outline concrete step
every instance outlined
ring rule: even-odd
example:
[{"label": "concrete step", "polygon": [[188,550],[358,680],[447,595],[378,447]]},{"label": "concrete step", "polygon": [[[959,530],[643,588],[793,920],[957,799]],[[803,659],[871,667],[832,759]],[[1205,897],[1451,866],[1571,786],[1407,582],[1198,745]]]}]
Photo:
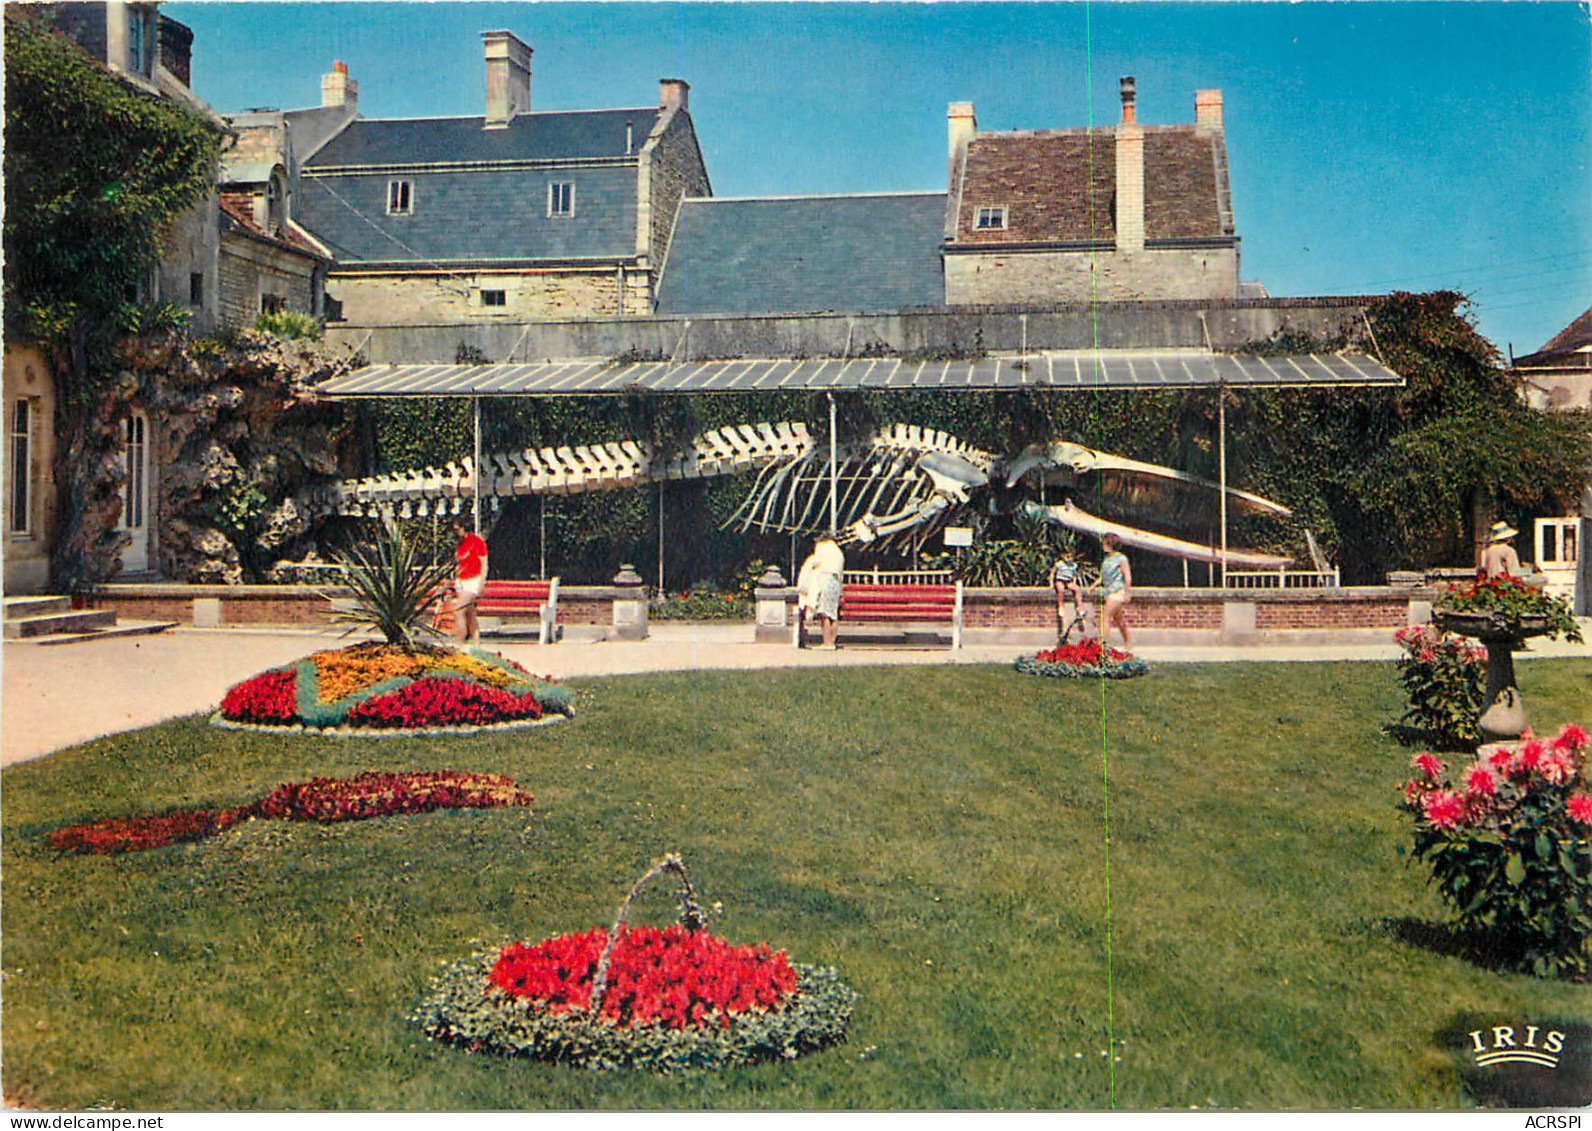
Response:
[{"label": "concrete step", "polygon": [[18,639],[77,632],[98,631],[112,627],[116,624],[117,616],[115,610],[64,610],[37,615],[9,618],[4,621],[4,638],[9,639]]},{"label": "concrete step", "polygon": [[176,621],[139,621],[123,620],[107,628],[82,632],[68,632],[16,639],[11,643],[44,646],[70,644],[132,636],[148,635],[163,632],[176,626]]},{"label": "concrete step", "polygon": [[4,620],[9,620],[68,611],[71,605],[70,598],[65,596],[36,595],[38,596],[27,596],[5,597],[3,601]]}]

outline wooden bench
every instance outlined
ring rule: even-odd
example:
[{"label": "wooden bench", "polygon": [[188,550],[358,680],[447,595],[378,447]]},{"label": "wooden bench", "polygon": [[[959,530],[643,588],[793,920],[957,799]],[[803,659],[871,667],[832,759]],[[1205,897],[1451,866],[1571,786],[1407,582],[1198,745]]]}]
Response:
[{"label": "wooden bench", "polygon": [[949,626],[951,630],[951,646],[954,651],[961,646],[963,592],[961,582],[944,585],[875,584],[843,583],[838,627],[863,624],[882,624],[900,628],[933,627],[937,629]]},{"label": "wooden bench", "polygon": [[[557,605],[560,579],[555,577],[545,581],[533,581],[488,579],[476,604],[477,618],[492,617],[522,621],[535,619],[539,624],[539,643],[552,643],[558,638]],[[452,591],[450,587],[440,592],[440,604],[432,625],[439,632],[453,632],[454,614],[447,604]]]}]

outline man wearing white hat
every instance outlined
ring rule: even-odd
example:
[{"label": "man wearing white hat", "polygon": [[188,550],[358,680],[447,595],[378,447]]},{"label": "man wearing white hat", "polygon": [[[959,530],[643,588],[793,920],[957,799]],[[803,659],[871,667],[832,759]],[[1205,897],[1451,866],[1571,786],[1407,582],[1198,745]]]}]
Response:
[{"label": "man wearing white hat", "polygon": [[1515,577],[1522,577],[1521,565],[1516,552],[1510,542],[1519,532],[1505,521],[1497,521],[1492,524],[1487,544],[1482,554],[1481,569],[1487,578],[1495,578],[1505,574]]}]

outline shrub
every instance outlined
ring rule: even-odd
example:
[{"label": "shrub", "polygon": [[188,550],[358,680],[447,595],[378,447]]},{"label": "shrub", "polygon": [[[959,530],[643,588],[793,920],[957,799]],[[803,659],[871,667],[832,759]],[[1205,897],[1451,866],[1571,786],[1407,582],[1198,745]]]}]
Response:
[{"label": "shrub", "polygon": [[1427,625],[1418,625],[1399,630],[1394,637],[1404,653],[1397,661],[1398,676],[1410,703],[1402,721],[1430,735],[1433,740],[1445,749],[1472,748],[1479,739],[1478,721],[1483,709],[1483,690],[1485,679],[1485,651],[1480,646]]},{"label": "shrub", "polygon": [[1568,724],[1551,742],[1528,737],[1524,742],[1483,747],[1476,761],[1450,780],[1447,766],[1432,753],[1417,754],[1412,762],[1416,774],[1403,785],[1403,808],[1415,818],[1413,858],[1428,863],[1439,892],[1458,914],[1460,926],[1499,959],[1538,976],[1587,975],[1592,951],[1592,800],[1581,782],[1588,737],[1583,729]]},{"label": "shrub", "polygon": [[390,645],[411,649],[417,646],[423,624],[452,570],[450,562],[425,562],[415,545],[397,526],[384,521],[377,528],[377,536],[368,548],[356,545],[346,552],[333,554],[343,571],[345,582],[354,593],[355,609],[337,614],[337,620],[350,625],[349,632],[363,625],[378,630]]},{"label": "shrub", "polygon": [[320,340],[324,331],[319,320],[310,314],[291,310],[281,310],[261,313],[256,320],[254,327],[259,332],[290,340]]}]

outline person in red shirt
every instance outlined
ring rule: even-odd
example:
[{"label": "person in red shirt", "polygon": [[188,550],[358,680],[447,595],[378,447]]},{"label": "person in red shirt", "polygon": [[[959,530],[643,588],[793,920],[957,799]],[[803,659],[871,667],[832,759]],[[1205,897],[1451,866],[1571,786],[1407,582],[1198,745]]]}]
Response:
[{"label": "person in red shirt", "polygon": [[455,632],[461,642],[479,637],[476,603],[483,589],[487,575],[488,555],[486,542],[461,520],[456,520],[452,526],[459,538],[456,550],[456,581],[452,606]]}]

